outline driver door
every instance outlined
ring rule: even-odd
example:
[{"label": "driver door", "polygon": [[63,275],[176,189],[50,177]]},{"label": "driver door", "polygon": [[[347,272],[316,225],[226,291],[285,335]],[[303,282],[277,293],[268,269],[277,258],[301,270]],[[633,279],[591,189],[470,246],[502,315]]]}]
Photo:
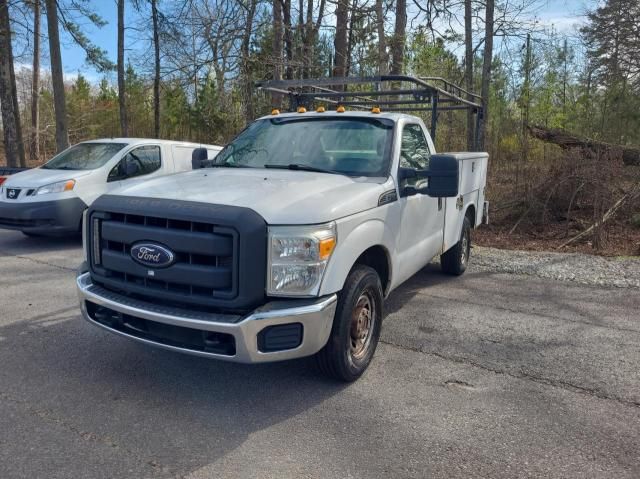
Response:
[{"label": "driver door", "polygon": [[[425,194],[417,194],[406,196],[403,193],[405,186],[424,187],[428,179],[420,176],[406,179],[399,186],[400,193],[401,221],[397,242],[399,265],[399,273],[405,280],[423,267],[435,256],[441,253],[443,241],[444,213],[444,202],[439,198],[433,198]],[[399,166],[403,168],[411,168],[417,170],[425,170],[429,168],[429,161],[431,154],[429,144],[421,126],[414,123],[409,123],[404,125],[401,136],[401,146]]]},{"label": "driver door", "polygon": [[142,181],[161,174],[163,168],[161,150],[160,145],[142,145],[134,148],[126,154],[110,172],[107,179],[107,190],[109,191],[121,186],[126,186],[136,181]]}]

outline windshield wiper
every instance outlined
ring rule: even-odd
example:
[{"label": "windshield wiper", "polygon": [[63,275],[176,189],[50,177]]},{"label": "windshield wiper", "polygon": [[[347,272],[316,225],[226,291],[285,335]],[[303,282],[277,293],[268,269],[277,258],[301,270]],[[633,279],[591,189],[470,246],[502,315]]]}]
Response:
[{"label": "windshield wiper", "polygon": [[338,171],[320,168],[302,164],[295,163],[293,164],[284,165],[272,164],[265,164],[264,167],[266,168],[295,170],[333,174],[348,176],[344,173]]},{"label": "windshield wiper", "polygon": [[44,169],[61,170],[76,170],[79,168],[75,168],[66,166],[52,167],[44,165],[40,168]]},{"label": "windshield wiper", "polygon": [[254,168],[248,165],[235,164],[227,163],[213,163],[209,165],[206,167],[215,168]]}]

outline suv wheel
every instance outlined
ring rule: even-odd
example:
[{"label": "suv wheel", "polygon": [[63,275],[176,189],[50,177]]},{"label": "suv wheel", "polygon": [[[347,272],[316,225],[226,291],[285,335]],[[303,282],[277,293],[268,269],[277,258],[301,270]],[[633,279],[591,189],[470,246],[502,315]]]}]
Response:
[{"label": "suv wheel", "polygon": [[361,265],[356,265],[349,275],[343,289],[340,293],[331,333],[328,341],[324,348],[316,355],[318,366],[323,373],[340,380],[347,381],[353,381],[362,375],[370,363],[375,351],[379,339],[382,321],[383,293],[379,277],[375,270],[367,266]]}]

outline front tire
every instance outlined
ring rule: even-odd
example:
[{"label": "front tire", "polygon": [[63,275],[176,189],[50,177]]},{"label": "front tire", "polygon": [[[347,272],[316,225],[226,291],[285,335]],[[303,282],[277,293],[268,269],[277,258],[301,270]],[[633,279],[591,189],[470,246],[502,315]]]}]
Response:
[{"label": "front tire", "polygon": [[348,382],[358,379],[370,364],[379,340],[383,315],[383,292],[380,278],[374,269],[363,265],[356,265],[351,271],[339,296],[338,302],[330,336],[326,345],[316,356],[318,367],[325,374],[336,379]]},{"label": "front tire", "polygon": [[471,239],[471,224],[469,218],[465,216],[462,227],[461,235],[459,241],[450,249],[440,256],[441,268],[444,273],[454,275],[461,275],[465,272],[470,257]]}]

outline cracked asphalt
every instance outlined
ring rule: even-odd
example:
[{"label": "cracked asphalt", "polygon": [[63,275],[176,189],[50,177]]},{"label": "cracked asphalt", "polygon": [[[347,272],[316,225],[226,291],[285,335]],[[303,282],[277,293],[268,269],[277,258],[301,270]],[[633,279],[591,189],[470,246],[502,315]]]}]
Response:
[{"label": "cracked asphalt", "polygon": [[79,318],[73,274],[82,257],[79,239],[35,239],[0,230],[0,478],[238,478],[615,477],[640,478],[640,289],[594,286],[498,272],[495,268],[473,267],[460,279],[443,276],[431,265],[390,296],[380,344],[370,371],[354,385],[337,384],[318,376],[310,359],[254,366],[229,364],[151,349],[96,329]]}]

